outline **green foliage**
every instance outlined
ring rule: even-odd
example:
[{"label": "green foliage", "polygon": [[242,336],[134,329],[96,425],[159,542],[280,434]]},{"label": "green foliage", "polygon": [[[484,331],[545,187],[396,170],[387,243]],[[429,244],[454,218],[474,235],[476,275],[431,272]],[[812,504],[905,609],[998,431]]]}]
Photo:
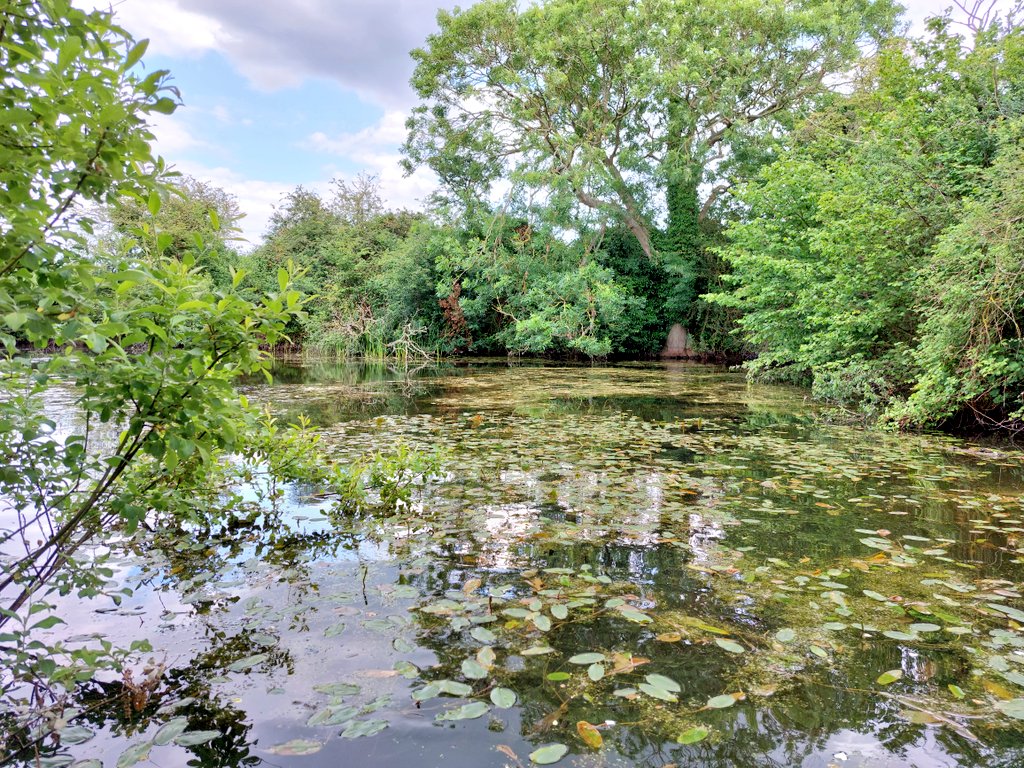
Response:
[{"label": "green foliage", "polygon": [[1017,183],[1020,177],[1020,28],[1009,23],[977,31],[969,49],[944,19],[934,21],[930,38],[912,45],[896,41],[864,64],[856,90],[809,117],[793,136],[788,150],[738,195],[746,214],[729,228],[722,254],[732,268],[728,290],[708,297],[712,302],[744,313],[739,325],[760,356],[750,365],[752,372],[814,385],[816,394],[893,417],[905,425],[938,424],[967,410],[999,422],[1021,408],[1017,375],[1020,301],[1016,277],[1020,261]]},{"label": "green foliage", "polygon": [[[140,254],[159,245],[167,255],[181,259],[186,253],[191,255],[217,288],[228,288],[232,282],[231,270],[238,266],[240,257],[229,244],[237,224],[243,216],[235,198],[221,189],[189,176],[171,178],[171,183],[160,194],[160,206],[154,215],[150,210],[148,200],[126,198],[104,212],[109,216],[112,230],[104,245],[113,251],[122,250],[134,240],[142,243]],[[155,242],[159,234],[160,243]]]},{"label": "green foliage", "polygon": [[[465,9],[438,13],[440,31],[428,38],[426,46],[413,52],[417,66],[412,82],[423,102],[414,112],[405,149],[409,169],[424,163],[436,172],[451,195],[471,209],[501,178],[524,190],[541,190],[572,225],[611,224],[627,227],[649,258],[663,247],[679,284],[674,297],[679,319],[695,319],[694,296],[715,281],[700,282],[701,274],[716,272],[705,263],[702,223],[712,212],[718,199],[734,180],[746,176],[797,114],[827,90],[825,79],[846,69],[859,55],[858,43],[883,37],[894,23],[896,8],[889,0],[793,3],[731,0],[709,4],[692,0],[615,0],[549,0],[522,8],[511,0],[485,0]],[[668,237],[655,244],[655,220],[668,209]],[[702,203],[697,190],[706,182],[711,190]]]},{"label": "green foliage", "polygon": [[[113,24],[109,13],[80,11],[61,1],[9,2],[0,13],[0,209],[0,381],[0,492],[10,524],[0,535],[4,571],[0,579],[0,688],[6,712],[18,709],[29,732],[54,721],[44,706],[102,669],[117,669],[127,655],[147,650],[145,643],[118,650],[107,640],[91,645],[46,644],[38,634],[63,622],[51,612],[50,595],[108,596],[117,603],[128,593],[111,583],[110,553],[137,530],[186,529],[236,514],[237,485],[254,477],[331,479],[303,430],[281,430],[233,388],[240,376],[268,373],[270,359],[261,347],[280,342],[289,323],[301,316],[303,297],[292,285],[298,273],[289,262],[278,268],[272,288],[256,300],[242,294],[243,272],[230,270],[224,285],[207,279],[183,233],[194,224],[179,209],[163,218],[182,227],[162,232],[160,212],[173,193],[158,181],[164,165],[150,153],[147,116],[172,112],[177,103],[162,70],[143,77],[135,67],[146,48]],[[91,250],[92,209],[125,204],[112,218],[127,223],[114,254]],[[74,402],[75,419],[59,425],[50,416],[52,402]],[[18,342],[36,348],[32,357],[20,353]],[[210,190],[186,187],[186,197]],[[201,231],[195,251],[205,257]]]}]

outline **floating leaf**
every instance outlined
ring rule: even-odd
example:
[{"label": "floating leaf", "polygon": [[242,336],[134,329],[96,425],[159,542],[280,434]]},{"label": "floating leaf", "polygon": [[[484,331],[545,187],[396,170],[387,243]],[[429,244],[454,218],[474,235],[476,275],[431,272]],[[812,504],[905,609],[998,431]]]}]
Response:
[{"label": "floating leaf", "polygon": [[568,747],[562,744],[555,743],[540,748],[529,754],[529,759],[534,763],[540,765],[546,765],[553,764],[561,760],[568,752]]},{"label": "floating leaf", "polygon": [[952,694],[956,699],[961,700],[965,698],[966,696],[965,692],[958,686],[954,684],[949,684],[947,687]]},{"label": "floating leaf", "polygon": [[479,642],[488,645],[497,642],[497,637],[494,632],[485,628],[486,627],[477,626],[470,631],[470,635]]},{"label": "floating leaf", "polygon": [[333,637],[341,634],[345,630],[346,626],[345,622],[340,621],[328,627],[324,631],[324,637]]},{"label": "floating leaf", "polygon": [[531,616],[531,620],[538,630],[542,632],[548,632],[551,628],[551,620],[547,616],[538,613]]},{"label": "floating leaf", "polygon": [[270,657],[266,654],[256,654],[236,661],[228,666],[227,669],[234,672],[245,671],[266,661]]},{"label": "floating leaf", "polygon": [[1024,698],[1015,698],[1009,700],[996,702],[995,707],[1004,714],[1016,719],[1024,720]]},{"label": "floating leaf", "polygon": [[986,606],[991,609],[1002,613],[1018,622],[1024,624],[1024,612],[1009,606],[993,603],[986,603]]},{"label": "floating leaf", "polygon": [[551,606],[550,611],[553,617],[559,620],[563,620],[567,619],[569,611],[567,606],[563,604],[558,604]]},{"label": "floating leaf", "polygon": [[148,758],[153,745],[149,741],[137,744],[131,746],[120,755],[116,763],[116,768],[128,768]]},{"label": "floating leaf", "polygon": [[903,641],[913,641],[918,640],[917,635],[895,630],[888,630],[881,633],[886,637],[896,640]]},{"label": "floating leaf", "polygon": [[589,665],[595,663],[606,661],[606,654],[594,652],[583,653],[572,656],[568,659],[569,663],[580,665]]},{"label": "floating leaf", "polygon": [[881,685],[888,685],[902,678],[904,673],[899,669],[894,669],[885,672],[877,678],[876,682]]},{"label": "floating leaf", "polygon": [[314,685],[312,690],[334,697],[342,697],[359,694],[361,689],[358,685],[342,682],[330,683]]},{"label": "floating leaf", "polygon": [[381,719],[369,719],[371,720],[356,721],[352,722],[341,734],[342,738],[352,739],[371,736],[381,732],[389,726],[388,721]]},{"label": "floating leaf", "polygon": [[435,681],[443,693],[453,696],[460,697],[465,697],[472,694],[472,687],[467,684],[455,681],[446,680]]},{"label": "floating leaf", "polygon": [[496,654],[492,647],[488,646],[485,646],[478,651],[476,658],[480,665],[489,670],[494,664],[496,660]]},{"label": "floating leaf", "polygon": [[175,738],[173,743],[178,746],[193,746],[203,744],[218,738],[223,734],[219,731],[213,730],[202,730],[198,731],[190,731],[182,734]]},{"label": "floating leaf", "polygon": [[681,692],[681,687],[675,680],[659,674],[648,674],[645,678],[649,684],[667,691],[675,693]]},{"label": "floating leaf", "polygon": [[667,690],[653,685],[649,683],[641,683],[638,687],[640,691],[654,698],[668,702],[676,702],[678,699],[674,694]]},{"label": "floating leaf", "polygon": [[521,651],[521,654],[525,656],[532,656],[549,654],[557,652],[553,648],[546,646],[534,646]]},{"label": "floating leaf", "polygon": [[712,709],[723,709],[733,706],[737,700],[733,694],[725,694],[713,697],[708,700],[706,707]]},{"label": "floating leaf", "polygon": [[619,613],[628,620],[635,623],[649,623],[653,621],[651,617],[633,608],[625,607],[619,609]]},{"label": "floating leaf", "polygon": [[603,737],[599,730],[592,724],[586,721],[579,721],[576,726],[578,734],[583,742],[588,746],[594,749],[599,749],[603,743]]},{"label": "floating leaf", "polygon": [[571,679],[571,674],[562,671],[558,671],[547,674],[547,679],[553,681],[558,682],[567,680]]},{"label": "floating leaf", "polygon": [[742,654],[745,650],[740,644],[732,640],[720,638],[715,639],[716,645],[730,653],[737,654]]},{"label": "floating leaf", "polygon": [[329,726],[340,725],[354,719],[359,713],[359,708],[355,706],[348,706],[346,707],[326,707],[313,714],[307,721],[307,726]]},{"label": "floating leaf", "polygon": [[488,675],[488,671],[479,662],[474,659],[467,659],[462,662],[461,669],[463,675],[470,679],[485,679]]},{"label": "floating leaf", "polygon": [[488,713],[490,709],[486,703],[479,701],[475,701],[469,703],[445,712],[437,716],[435,720],[442,721],[454,721],[472,719],[477,719]]},{"label": "floating leaf", "polygon": [[596,663],[588,666],[588,676],[592,681],[596,682],[602,679],[605,675],[605,668],[601,663]]},{"label": "floating leaf", "polygon": [[922,725],[928,725],[943,722],[940,718],[929,712],[918,710],[904,710],[899,713],[903,718],[912,723]]},{"label": "floating leaf", "polygon": [[[186,730],[188,726],[188,718],[184,717],[176,717],[164,724],[153,736],[152,743],[157,746],[164,746],[171,743],[175,738]],[[62,738],[66,737],[66,731],[62,734]]]},{"label": "floating leaf", "polygon": [[[76,745],[85,743],[92,739],[95,735],[94,731],[84,726],[69,726],[60,731],[60,740],[62,744],[69,745]],[[162,745],[167,743],[159,744],[154,736],[154,744]],[[187,727],[187,720],[184,718],[179,718],[185,720],[185,727]]]},{"label": "floating leaf", "polygon": [[490,699],[497,708],[506,709],[513,707],[517,700],[517,696],[515,692],[507,688],[497,687],[490,692]]},{"label": "floating leaf", "polygon": [[881,594],[875,591],[866,589],[862,591],[864,595],[874,600],[881,602],[888,602],[888,598]]},{"label": "floating leaf", "polygon": [[679,735],[676,739],[677,743],[687,745],[697,743],[705,739],[711,732],[706,728],[698,726],[691,728]]},{"label": "floating leaf", "polygon": [[320,751],[324,745],[320,742],[307,739],[295,739],[270,747],[267,751],[273,754],[281,756],[302,756],[314,754]]},{"label": "floating leaf", "polygon": [[777,631],[775,636],[778,641],[783,643],[787,643],[795,639],[795,631],[789,628],[784,628]]},{"label": "floating leaf", "polygon": [[912,623],[909,628],[914,632],[926,633],[935,632],[941,630],[941,626],[930,623]]}]

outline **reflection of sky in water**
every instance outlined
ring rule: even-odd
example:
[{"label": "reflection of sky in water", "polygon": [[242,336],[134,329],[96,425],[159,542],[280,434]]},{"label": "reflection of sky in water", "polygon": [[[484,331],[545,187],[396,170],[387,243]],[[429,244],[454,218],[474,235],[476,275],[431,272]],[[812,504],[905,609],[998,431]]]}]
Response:
[{"label": "reflection of sky in water", "polygon": [[[99,632],[121,643],[149,637],[176,693],[198,698],[188,713],[196,728],[213,727],[238,736],[233,751],[191,752],[174,746],[153,749],[153,762],[163,767],[184,765],[198,753],[202,764],[344,765],[503,766],[514,763],[495,747],[507,744],[522,760],[540,743],[566,741],[574,751],[562,764],[580,766],[885,766],[1014,766],[1020,746],[971,747],[940,728],[907,725],[890,702],[817,684],[799,684],[795,693],[692,716],[716,734],[705,743],[683,748],[623,702],[576,704],[566,718],[631,723],[607,730],[602,753],[583,750],[572,730],[533,731],[566,693],[542,677],[573,652],[606,647],[652,657],[651,669],[678,677],[687,687],[680,713],[696,710],[708,696],[735,689],[734,661],[708,643],[658,643],[653,629],[603,622],[567,626],[537,639],[559,646],[562,656],[524,660],[513,647],[499,649],[500,676],[519,693],[521,707],[455,725],[435,725],[433,716],[461,702],[437,698],[417,707],[409,693],[422,685],[398,674],[396,662],[414,663],[424,679],[459,676],[458,665],[481,647],[414,608],[445,597],[458,597],[469,580],[482,577],[494,595],[514,598],[525,590],[520,570],[588,563],[629,584],[642,608],[679,611],[767,631],[757,603],[725,575],[709,576],[732,546],[751,545],[747,558],[818,556],[862,552],[852,527],[881,527],[964,541],[979,493],[998,491],[1016,512],[1020,469],[987,466],[920,437],[866,436],[847,427],[819,428],[807,422],[801,392],[749,385],[738,375],[687,365],[604,368],[475,366],[420,373],[409,382],[393,371],[321,364],[307,371],[284,370],[277,386],[251,386],[250,394],[285,415],[308,412],[322,430],[326,448],[341,460],[404,442],[420,450],[444,449],[445,477],[392,521],[346,521],[339,535],[326,516],[330,504],[301,487],[286,488],[276,537],[251,536],[232,549],[201,546],[191,554],[145,551],[115,564],[115,581],[135,589],[118,607],[110,599],[61,601],[68,624],[48,633],[55,638]],[[365,708],[390,695],[391,700],[364,718],[384,718],[390,728],[369,739],[341,739],[340,728],[310,728],[305,721],[329,700],[313,686],[341,681],[362,687],[350,702]],[[884,669],[902,668],[907,679],[919,679],[928,660],[913,649],[867,648],[851,663],[859,688]],[[99,757],[112,765],[129,740],[103,737],[76,748],[75,757]],[[317,754],[299,759],[272,755],[267,748],[295,737],[325,741]],[[77,428],[68,392],[52,405],[62,435]],[[967,504],[950,503],[946,495],[953,487],[972,491]],[[229,667],[252,656],[260,659],[249,671]]]}]

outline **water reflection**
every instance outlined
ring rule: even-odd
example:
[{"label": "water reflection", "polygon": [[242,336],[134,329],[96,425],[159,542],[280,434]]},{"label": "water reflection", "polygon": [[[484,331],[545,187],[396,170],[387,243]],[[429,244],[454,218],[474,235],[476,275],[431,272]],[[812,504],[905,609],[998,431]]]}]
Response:
[{"label": "water reflection", "polygon": [[[908,715],[908,703],[874,683],[880,671],[899,669],[910,694],[967,683],[974,661],[945,642],[917,647],[846,634],[816,655],[731,653],[714,642],[724,635],[761,642],[799,615],[832,612],[820,581],[832,563],[871,556],[861,540],[866,536],[927,538],[936,569],[957,567],[967,578],[1021,579],[1016,540],[1022,478],[1020,459],[978,455],[954,440],[869,434],[850,427],[820,425],[797,390],[751,386],[735,373],[685,364],[601,367],[470,362],[403,372],[388,367],[281,361],[273,387],[251,383],[251,393],[285,416],[309,414],[338,458],[354,457],[403,443],[424,451],[441,450],[448,475],[413,506],[388,517],[356,517],[333,509],[310,488],[291,487],[277,508],[222,530],[180,531],[126,557],[116,577],[136,590],[117,616],[80,602],[66,609],[74,625],[122,639],[149,638],[168,673],[143,709],[126,708],[122,680],[94,680],[75,695],[97,737],[79,746],[47,745],[49,753],[115,762],[130,744],[151,739],[163,721],[185,715],[192,730],[219,730],[224,736],[195,747],[153,746],[152,759],[161,766],[257,764],[479,766],[524,765],[537,745],[561,741],[572,748],[563,764],[583,766],[1007,766],[1024,764],[1019,732],[1005,726],[971,725],[971,735]],[[483,702],[495,683],[516,691],[518,704],[466,721],[435,723],[435,717],[466,702],[442,695],[416,703],[411,693],[439,679],[466,682]],[[566,660],[583,651],[646,661],[597,681]],[[640,683],[649,672],[669,676],[682,686],[678,703],[613,693]],[[549,604],[568,603],[581,575],[601,576],[584,604],[560,620]],[[593,753],[575,735],[577,720],[601,725],[605,747]],[[464,661],[477,659],[484,646],[495,649],[482,678],[465,675]],[[696,723],[712,730],[708,740],[684,746],[674,739]],[[327,707],[353,716],[330,727],[307,724]],[[728,708],[705,710],[708,699],[733,691],[747,695]],[[297,738],[312,742],[307,756],[289,756],[276,747]],[[352,722],[387,724],[377,736],[349,737]],[[775,580],[795,595],[791,602],[766,593]],[[616,608],[618,599],[650,619],[636,622]],[[509,608],[548,618],[550,627],[505,612]],[[448,614],[428,610],[446,601],[461,607]],[[565,571],[571,590],[544,569]],[[331,697],[339,684],[359,691]],[[554,651],[534,656],[522,652],[539,646]]]}]

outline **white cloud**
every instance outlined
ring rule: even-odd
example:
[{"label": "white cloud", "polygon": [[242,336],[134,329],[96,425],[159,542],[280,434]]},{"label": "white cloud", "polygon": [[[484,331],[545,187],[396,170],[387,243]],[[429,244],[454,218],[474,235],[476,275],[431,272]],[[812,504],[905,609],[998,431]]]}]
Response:
[{"label": "white cloud", "polygon": [[395,208],[420,208],[422,200],[437,188],[436,177],[426,169],[420,169],[407,178],[400,164],[402,159],[397,149],[406,137],[406,113],[395,109],[384,113],[378,122],[362,130],[332,137],[322,132],[312,133],[305,145],[312,149],[341,157],[379,178],[382,196],[389,206]]},{"label": "white cloud", "polygon": [[[197,56],[212,50],[221,53],[257,88],[268,90],[297,86],[310,76],[331,79],[382,106],[407,106],[413,97],[408,82],[414,66],[408,52],[424,42],[427,34],[435,29],[435,16],[439,7],[453,8],[456,0],[344,0],[283,0],[121,0],[113,5],[118,21],[138,38],[150,38],[152,52],[169,56]],[[78,0],[83,7],[107,8],[111,5],[103,0]]]},{"label": "white cloud", "polygon": [[[286,183],[247,178],[227,167],[211,167],[198,163],[185,161],[172,164],[172,169],[218,187],[231,194],[237,198],[241,211],[247,215],[238,224],[245,241],[235,245],[245,251],[259,244],[262,240],[269,220],[275,208],[284,196],[293,189],[294,185]],[[322,193],[326,191],[327,183],[309,186]]]},{"label": "white cloud", "polygon": [[221,47],[231,38],[217,19],[209,15],[184,9],[177,0],[116,0],[112,2],[101,0],[79,0],[76,4],[84,8],[105,10],[113,8],[117,22],[132,33],[136,39],[150,39],[149,53],[171,57],[184,56],[196,56]]}]

